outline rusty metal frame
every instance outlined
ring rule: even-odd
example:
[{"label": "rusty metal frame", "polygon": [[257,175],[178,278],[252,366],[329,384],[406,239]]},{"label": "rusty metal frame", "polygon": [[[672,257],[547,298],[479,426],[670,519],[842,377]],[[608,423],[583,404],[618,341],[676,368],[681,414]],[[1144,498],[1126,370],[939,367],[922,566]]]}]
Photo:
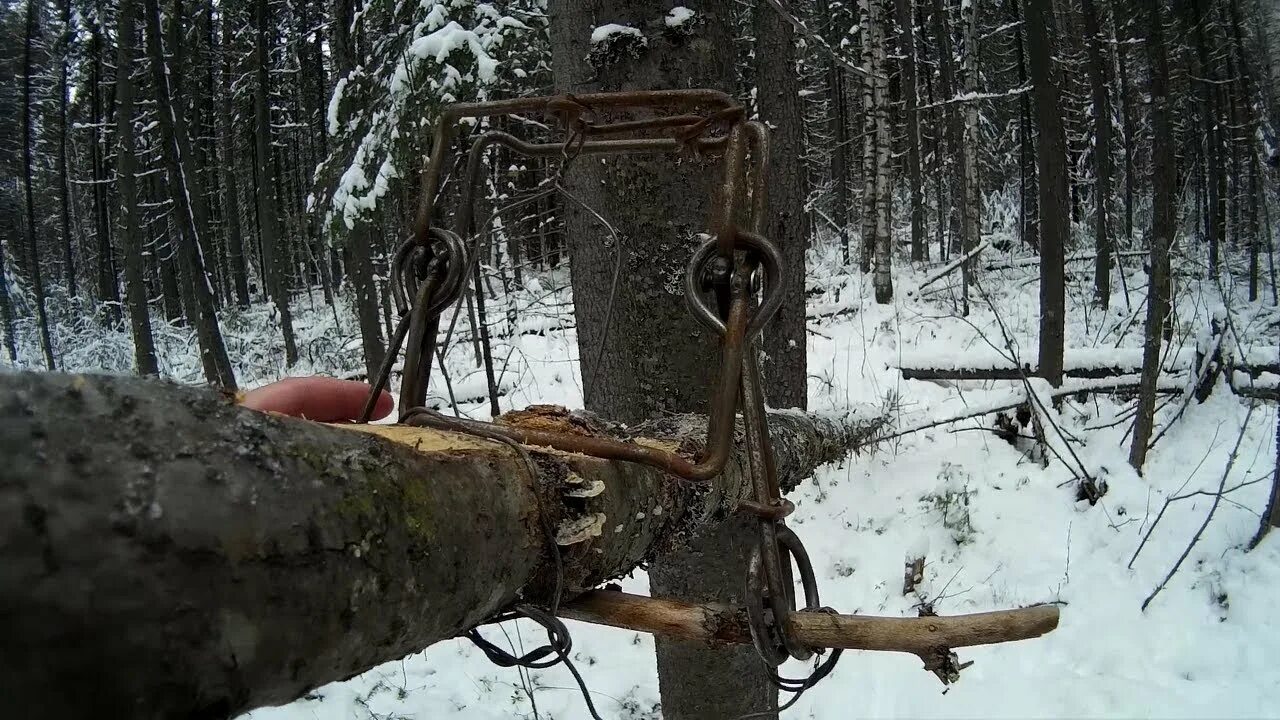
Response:
[{"label": "rusty metal frame", "polygon": [[[765,204],[764,176],[768,154],[767,131],[761,123],[744,121],[742,109],[726,94],[713,90],[670,90],[550,96],[447,106],[434,126],[432,150],[422,178],[422,188],[414,226],[414,243],[426,247],[432,240],[431,220],[454,133],[462,120],[540,112],[556,116],[568,134],[564,142],[530,143],[504,131],[486,131],[471,143],[452,235],[466,238],[475,225],[474,198],[486,151],[496,144],[526,156],[543,157],[564,153],[673,155],[688,151],[722,154],[723,181],[713,194],[710,225],[718,256],[732,263],[740,235],[759,236]],[[722,471],[731,454],[735,411],[748,347],[766,318],[751,312],[750,289],[743,284],[725,293],[728,308],[722,324],[720,379],[711,396],[707,441],[696,462],[678,453],[614,439],[526,429],[459,418],[448,419],[457,431],[503,435],[519,443],[650,465],[690,481],[708,481]],[[420,413],[410,414],[425,398],[426,383],[408,379],[409,363],[405,362],[408,393],[401,393],[402,422],[410,424],[441,424]],[[596,111],[638,110],[678,110],[678,114],[596,125],[584,118]],[[664,131],[667,137],[589,138]],[[728,125],[727,133],[717,136],[705,135],[716,123]],[[742,210],[748,211],[749,227],[741,230],[736,219]],[[748,150],[752,161],[750,182],[745,168]],[[785,506],[759,509],[777,516]],[[431,334],[436,324],[430,321],[421,330]],[[406,299],[403,289],[397,290],[397,305]],[[421,374],[422,363],[414,362],[415,374]],[[750,208],[743,207],[743,197],[751,198]],[[413,351],[413,336],[406,355]],[[776,295],[777,287],[766,288]]]},{"label": "rusty metal frame", "polygon": [[[436,123],[431,153],[424,173],[413,238],[397,252],[392,286],[398,308],[404,309],[412,292],[415,301],[399,326],[366,408],[366,417],[388,376],[397,347],[408,336],[400,405],[400,423],[466,433],[512,444],[529,461],[521,445],[540,446],[607,459],[646,464],[688,481],[707,482],[721,473],[731,455],[736,411],[742,412],[744,453],[754,498],[740,503],[738,509],[757,518],[761,538],[749,561],[746,592],[753,640],[762,659],[773,668],[789,658],[808,659],[813,652],[798,641],[788,619],[795,608],[792,563],[800,570],[808,610],[820,605],[813,568],[799,538],[784,525],[794,506],[781,497],[769,431],[755,339],[782,302],[782,255],[761,232],[765,216],[768,131],[761,123],[746,120],[744,111],[725,94],[714,90],[673,90],[555,96],[449,106]],[[696,320],[720,336],[722,364],[710,401],[706,442],[694,461],[677,452],[610,438],[536,430],[445,416],[424,406],[440,312],[462,292],[468,265],[479,285],[477,252],[468,257],[462,241],[475,227],[474,199],[486,151],[497,144],[527,156],[564,156],[560,174],[578,154],[637,154],[720,153],[722,177],[710,203],[710,238],[692,254],[684,279],[686,300]],[[453,231],[432,227],[431,222],[453,133],[462,120],[541,111],[558,118],[567,135],[561,143],[532,143],[498,130],[483,132],[470,144]],[[587,119],[598,110],[676,110],[639,119],[600,123]],[[778,687],[799,691],[829,672],[838,657],[836,653],[809,680],[797,681],[770,674]],[[752,277],[763,275],[763,298],[753,306]],[[725,127],[724,135],[708,135],[709,129]],[[711,309],[710,290],[717,308]]]}]

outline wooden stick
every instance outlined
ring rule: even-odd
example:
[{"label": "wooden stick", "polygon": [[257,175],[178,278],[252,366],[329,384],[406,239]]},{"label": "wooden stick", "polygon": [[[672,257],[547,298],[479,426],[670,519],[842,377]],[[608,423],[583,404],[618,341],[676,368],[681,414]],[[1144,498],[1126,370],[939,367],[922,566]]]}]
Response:
[{"label": "wooden stick", "polygon": [[[816,612],[797,612],[792,615],[792,625],[798,638],[811,647],[912,653],[926,660],[956,648],[1016,641],[1038,637],[1057,629],[1060,611],[1054,605],[1038,605],[1019,609],[947,617],[931,616],[914,618],[841,615]],[[651,633],[673,639],[719,643],[752,643],[744,608],[723,605],[694,604],[668,598],[654,598],[615,591],[599,590],[583,594],[561,608],[561,615],[570,619]]]}]

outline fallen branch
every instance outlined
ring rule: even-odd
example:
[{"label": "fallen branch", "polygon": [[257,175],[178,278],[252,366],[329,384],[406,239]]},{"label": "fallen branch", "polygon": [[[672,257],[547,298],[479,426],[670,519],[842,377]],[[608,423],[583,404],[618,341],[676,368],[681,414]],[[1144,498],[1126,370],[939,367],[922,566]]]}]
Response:
[{"label": "fallen branch", "polygon": [[969,260],[977,255],[990,245],[990,241],[988,240],[981,243],[927,279],[916,288],[917,292],[923,291],[925,288],[958,269]]},{"label": "fallen branch", "polygon": [[[918,655],[932,671],[931,664],[957,648],[1024,640],[1041,636],[1056,629],[1059,618],[1059,608],[1050,604],[1019,609],[948,617],[934,616],[911,618],[830,614],[821,612],[796,612],[791,617],[796,638],[809,647],[898,652]],[[563,608],[562,615],[567,618],[646,632],[675,639],[716,643],[752,643],[745,608],[713,604],[694,604],[666,598],[659,599],[606,590],[599,590],[582,595]]]}]

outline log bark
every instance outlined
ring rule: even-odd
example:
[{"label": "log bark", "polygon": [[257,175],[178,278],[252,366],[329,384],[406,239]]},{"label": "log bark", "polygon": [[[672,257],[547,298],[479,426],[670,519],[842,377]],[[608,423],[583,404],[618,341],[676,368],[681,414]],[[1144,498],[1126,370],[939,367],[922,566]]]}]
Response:
[{"label": "log bark", "polygon": [[[738,455],[710,485],[684,484],[650,467],[552,451],[530,450],[538,476],[511,447],[475,437],[402,426],[332,426],[245,410],[227,393],[133,378],[35,374],[0,375],[0,557],[0,615],[8,634],[0,662],[0,689],[14,717],[227,717],[258,706],[287,702],[319,684],[340,680],[459,634],[516,600],[547,604],[555,583],[553,548],[560,552],[567,598],[672,552],[728,517],[750,488]],[[788,411],[770,417],[781,479],[790,487],[819,466],[871,440],[881,419],[836,421]],[[651,443],[693,449],[705,432],[705,418],[683,414],[637,430]],[[543,412],[522,422],[558,422]]]}]

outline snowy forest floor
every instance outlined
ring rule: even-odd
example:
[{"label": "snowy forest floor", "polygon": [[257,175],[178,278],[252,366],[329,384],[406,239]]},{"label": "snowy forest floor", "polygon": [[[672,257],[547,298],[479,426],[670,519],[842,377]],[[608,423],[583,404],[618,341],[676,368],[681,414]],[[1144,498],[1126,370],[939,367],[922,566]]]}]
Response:
[{"label": "snowy forest floor", "polygon": [[[825,603],[847,613],[914,615],[922,596],[902,596],[903,558],[919,552],[928,558],[919,592],[943,615],[1062,602],[1061,628],[1042,639],[960,651],[961,661],[976,661],[947,689],[912,656],[852,652],[785,717],[1251,717],[1275,715],[1280,692],[1280,623],[1271,607],[1280,591],[1280,537],[1275,533],[1254,552],[1244,553],[1266,501],[1274,459],[1276,404],[1259,402],[1253,410],[1221,380],[1209,399],[1173,419],[1180,401],[1167,402],[1157,417],[1156,430],[1172,425],[1150,454],[1144,478],[1127,465],[1130,401],[1100,394],[1049,409],[1083,468],[1109,485],[1098,505],[1076,502],[1072,471],[1056,457],[1045,466],[990,432],[990,415],[908,434],[823,469],[791,495],[798,508],[792,522],[814,559]],[[953,366],[961,353],[994,361],[1006,350],[1006,332],[1022,361],[1034,364],[1039,308],[1034,266],[982,273],[968,319],[956,317],[955,287],[914,291],[938,267],[897,269],[893,304],[875,305],[869,278],[839,267],[835,252],[815,252],[809,261],[809,407],[818,413],[869,404],[888,409],[900,430],[1004,401],[1022,390],[1021,381],[905,381],[900,364]],[[540,718],[587,718],[580,694],[563,666],[521,675],[492,665],[468,641],[455,639],[343,682],[322,687],[289,705],[250,712],[242,720],[534,717],[527,690],[532,687]],[[539,403],[582,406],[577,344],[566,272],[528,277],[521,292],[489,301],[503,410]],[[575,658],[605,718],[660,718],[653,640],[649,635],[571,622]],[[1186,365],[1214,315],[1229,314],[1244,354],[1276,362],[1278,312],[1269,302],[1248,303],[1232,288],[1224,299],[1211,281],[1185,267],[1175,276],[1177,317],[1169,363]],[[1085,262],[1069,266],[1067,347],[1097,361],[1134,354],[1142,343],[1146,276],[1135,259],[1126,263],[1128,303],[1118,278],[1109,312],[1092,307],[1091,267]],[[360,367],[358,328],[345,306],[332,311],[316,294],[296,307],[301,361],[289,374],[355,375]],[[284,355],[266,304],[223,316],[228,349],[245,388],[281,377]],[[53,327],[64,369],[127,371],[132,355],[127,331],[104,336],[85,320],[64,320]],[[1225,482],[1232,491],[1175,577],[1144,613],[1139,607],[1173,565],[1204,519],[1213,498],[1203,494],[1171,505],[1131,568],[1130,559],[1169,496],[1217,488],[1239,438],[1237,457]],[[457,338],[445,361],[462,412],[486,419],[485,384],[467,338]],[[179,381],[200,381],[191,332],[157,322],[163,371]],[[497,643],[528,647],[541,642],[536,627],[521,624],[483,631]],[[39,355],[30,326],[22,327],[22,365],[37,366]],[[622,584],[627,591],[647,593],[647,576],[640,571]],[[1075,465],[1065,441],[1049,428],[1050,443]],[[432,383],[432,398],[447,409],[438,372]],[[516,308],[517,333],[506,326],[505,307]],[[793,662],[783,674],[802,676],[809,668]]]}]

